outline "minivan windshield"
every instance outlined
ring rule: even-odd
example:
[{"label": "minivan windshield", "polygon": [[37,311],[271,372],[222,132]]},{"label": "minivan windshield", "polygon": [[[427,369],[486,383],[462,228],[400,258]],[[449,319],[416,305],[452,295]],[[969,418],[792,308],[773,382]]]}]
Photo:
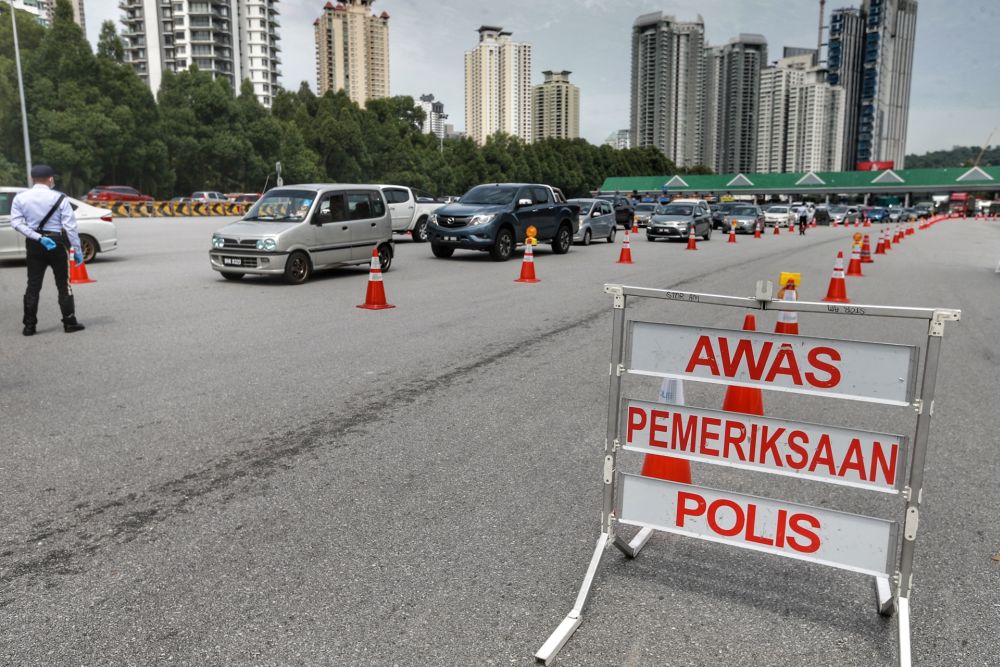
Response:
[{"label": "minivan windshield", "polygon": [[657,208],[655,212],[656,215],[671,215],[688,216],[692,215],[693,208],[691,205],[673,204],[668,204],[666,205],[662,205]]},{"label": "minivan windshield", "polygon": [[307,190],[274,190],[267,193],[251,207],[244,219],[245,221],[282,222],[296,223],[304,221],[316,197],[316,192]]},{"label": "minivan windshield", "polygon": [[503,205],[511,203],[518,190],[517,186],[487,185],[481,185],[473,188],[460,198],[459,202],[463,204],[480,205]]}]

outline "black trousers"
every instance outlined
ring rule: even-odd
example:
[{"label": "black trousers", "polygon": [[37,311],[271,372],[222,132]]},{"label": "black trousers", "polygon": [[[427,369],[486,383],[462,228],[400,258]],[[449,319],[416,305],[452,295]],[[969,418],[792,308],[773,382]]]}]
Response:
[{"label": "black trousers", "polygon": [[58,300],[64,324],[75,324],[75,306],[72,290],[69,284],[68,254],[64,245],[58,239],[56,248],[50,251],[45,249],[40,242],[26,238],[27,287],[24,297],[24,311],[23,324],[33,326],[37,325],[37,314],[40,294],[46,269],[51,267],[58,292]]}]

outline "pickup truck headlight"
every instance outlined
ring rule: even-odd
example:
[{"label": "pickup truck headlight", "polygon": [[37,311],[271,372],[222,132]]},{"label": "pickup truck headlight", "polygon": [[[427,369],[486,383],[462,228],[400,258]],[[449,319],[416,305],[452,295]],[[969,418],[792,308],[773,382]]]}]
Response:
[{"label": "pickup truck headlight", "polygon": [[488,224],[496,218],[496,214],[480,214],[472,216],[469,222],[469,226],[478,226]]},{"label": "pickup truck headlight", "polygon": [[256,242],[256,247],[258,250],[269,251],[274,251],[278,245],[274,239],[263,239]]},{"label": "pickup truck headlight", "polygon": [[212,247],[216,249],[220,249],[224,247],[224,241],[223,237],[219,236],[212,236]]}]

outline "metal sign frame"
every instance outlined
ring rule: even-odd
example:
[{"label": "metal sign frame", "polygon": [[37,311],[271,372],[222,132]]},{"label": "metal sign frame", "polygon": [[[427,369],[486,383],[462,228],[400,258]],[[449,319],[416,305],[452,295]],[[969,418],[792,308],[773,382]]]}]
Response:
[{"label": "metal sign frame", "polygon": [[[607,544],[613,544],[630,558],[636,557],[654,532],[654,527],[644,524],[630,542],[616,534],[618,505],[622,478],[617,469],[617,457],[622,448],[622,378],[628,371],[626,364],[626,346],[629,323],[626,313],[628,298],[649,298],[704,305],[727,306],[761,311],[770,310],[866,317],[880,317],[922,320],[928,323],[927,341],[923,351],[923,367],[918,397],[911,404],[917,415],[913,439],[902,464],[909,463],[909,478],[901,493],[905,501],[901,543],[895,551],[893,578],[874,576],[878,614],[885,616],[898,615],[898,667],[911,667],[910,614],[909,600],[912,587],[914,557],[936,381],[945,322],[960,320],[961,311],[953,309],[900,307],[873,305],[846,305],[817,302],[773,300],[773,284],[759,280],[753,298],[607,284],[604,291],[613,297],[613,321],[608,416],[603,465],[603,494],[601,532],[573,608],[535,654],[537,660],[549,665],[582,622],[582,613]],[[704,380],[693,376],[694,382]]]}]

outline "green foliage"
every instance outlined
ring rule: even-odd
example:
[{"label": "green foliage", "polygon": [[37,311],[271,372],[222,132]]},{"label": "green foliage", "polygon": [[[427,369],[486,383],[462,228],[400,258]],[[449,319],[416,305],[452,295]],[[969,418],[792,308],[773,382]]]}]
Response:
[{"label": "green foliage", "polygon": [[[941,150],[929,152],[922,155],[907,155],[905,159],[906,168],[936,168],[959,167],[972,167],[982,148],[970,146],[966,147],[960,146],[955,146],[949,150]],[[979,166],[993,166],[1000,165],[1000,146],[987,147],[979,162]]]},{"label": "green foliage", "polygon": [[[176,73],[165,72],[156,99],[130,65],[123,62],[124,48],[112,22],[103,23],[96,56],[75,22],[67,0],[58,0],[52,28],[44,29],[24,13],[18,19],[34,162],[52,164],[61,175],[59,186],[74,195],[100,184],[130,185],[161,198],[203,190],[255,193],[275,183],[275,163],[280,161],[285,183],[320,182],[395,183],[455,196],[482,182],[543,182],[561,188],[567,196],[582,196],[599,187],[606,177],[684,173],[653,148],[618,150],[581,140],[544,140],[530,144],[503,134],[490,137],[482,147],[468,139],[440,139],[420,132],[425,113],[404,96],[369,101],[363,110],[342,91],[317,97],[304,82],[296,91],[276,90],[270,112],[259,103],[249,81],[243,81],[236,95],[225,82],[195,68]],[[9,20],[0,22],[0,183],[22,183],[24,168],[19,108]],[[8,5],[0,3],[0,17]]]}]

